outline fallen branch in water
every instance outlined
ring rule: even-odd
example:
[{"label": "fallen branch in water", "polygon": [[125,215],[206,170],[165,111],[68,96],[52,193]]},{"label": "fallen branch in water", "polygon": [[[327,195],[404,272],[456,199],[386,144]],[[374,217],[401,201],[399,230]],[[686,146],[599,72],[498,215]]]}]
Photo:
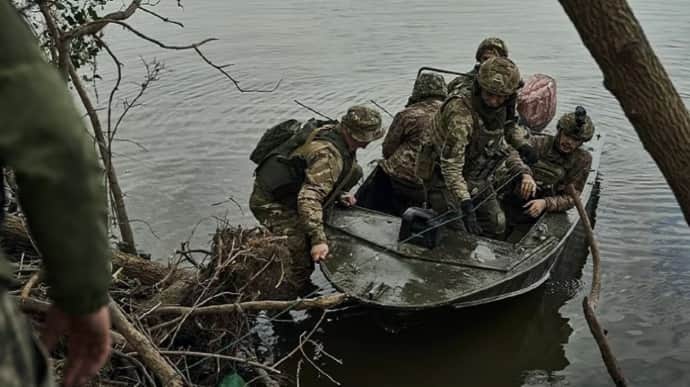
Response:
[{"label": "fallen branch in water", "polygon": [[568,193],[574,201],[578,212],[582,221],[588,245],[592,254],[593,272],[592,285],[588,296],[583,299],[583,309],[589,328],[593,335],[596,341],[609,374],[617,387],[627,387],[627,382],[607,341],[606,335],[599,322],[594,311],[598,305],[601,285],[600,268],[600,256],[598,243],[595,239],[589,217],[580,199],[580,195],[571,184],[566,187]]},{"label": "fallen branch in water", "polygon": [[166,306],[160,307],[149,312],[147,316],[154,316],[166,314],[176,314],[193,316],[198,315],[221,314],[253,310],[283,310],[287,309],[294,310],[317,309],[327,309],[341,304],[347,299],[346,295],[341,293],[333,294],[314,298],[286,301],[265,300],[244,302],[233,304],[225,304],[202,307]]},{"label": "fallen branch in water", "polygon": [[155,375],[161,380],[164,386],[181,387],[185,385],[182,378],[161,354],[150,340],[130,323],[125,314],[115,302],[111,301],[109,306],[113,327],[123,335],[127,341],[135,350],[138,353],[146,367],[152,370]]}]

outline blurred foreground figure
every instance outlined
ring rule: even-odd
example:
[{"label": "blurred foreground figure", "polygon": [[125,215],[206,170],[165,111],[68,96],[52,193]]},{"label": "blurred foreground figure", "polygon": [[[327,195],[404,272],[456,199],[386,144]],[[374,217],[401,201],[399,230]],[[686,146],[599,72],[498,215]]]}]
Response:
[{"label": "blurred foreground figure", "polygon": [[[97,373],[107,359],[110,349],[108,298],[107,290],[110,282],[109,251],[106,224],[107,215],[102,175],[93,146],[64,82],[53,67],[45,62],[35,40],[7,0],[0,0],[0,146],[1,166],[13,169],[19,190],[19,199],[32,235],[43,257],[45,280],[49,286],[49,295],[54,303],[46,316],[42,338],[49,350],[66,334],[67,363],[62,376],[65,386],[81,385]],[[0,387],[54,386],[45,353],[34,338],[26,321],[7,294],[7,288],[13,286],[13,271],[4,258],[0,256]]]}]

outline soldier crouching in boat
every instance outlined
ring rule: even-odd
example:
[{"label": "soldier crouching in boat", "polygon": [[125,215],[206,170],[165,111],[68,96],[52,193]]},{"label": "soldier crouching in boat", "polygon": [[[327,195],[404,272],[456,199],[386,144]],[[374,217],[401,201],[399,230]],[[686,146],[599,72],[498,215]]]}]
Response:
[{"label": "soldier crouching in boat", "polygon": [[422,207],[425,201],[424,189],[421,180],[416,176],[415,167],[415,160],[421,147],[423,131],[428,130],[434,115],[440,107],[447,94],[445,82],[441,75],[430,73],[422,73],[417,78],[414,84],[412,93],[405,108],[396,114],[383,141],[382,152],[385,159],[380,165],[381,178],[388,180],[391,195],[377,200],[388,202],[384,205],[395,215],[401,215],[408,207]]},{"label": "soldier crouching in boat", "polygon": [[275,234],[287,236],[291,259],[292,282],[297,292],[302,292],[309,284],[309,278],[314,268],[314,262],[325,260],[330,252],[323,224],[324,211],[337,199],[346,205],[354,205],[356,200],[350,195],[344,195],[362,175],[356,160],[356,150],[383,136],[385,131],[381,128],[381,118],[378,112],[363,106],[352,106],[338,123],[331,123],[314,129],[305,141],[291,150],[280,146],[266,157],[257,167],[254,188],[250,198],[250,208],[257,220]]},{"label": "soldier crouching in boat", "polygon": [[[470,71],[453,79],[447,86],[449,96],[471,96],[473,90],[473,86],[477,79],[480,66],[489,59],[497,57],[508,58],[509,53],[507,45],[504,40],[496,37],[488,37],[481,42],[478,47],[475,54],[476,64]],[[517,124],[516,109],[517,95],[512,95],[506,102],[506,124],[504,130],[505,141],[517,150],[523,160],[529,164],[536,162],[536,154],[527,141],[530,132],[523,126]],[[521,87],[522,83],[520,79],[518,87]]]},{"label": "soldier crouching in boat", "polygon": [[492,237],[501,237],[505,230],[505,216],[494,192],[484,190],[492,178],[498,164],[505,160],[509,169],[522,177],[521,184],[534,185],[529,169],[522,161],[516,151],[505,142],[504,135],[509,100],[513,97],[519,87],[520,75],[517,66],[507,58],[495,57],[484,62],[480,67],[471,95],[453,96],[448,98],[435,116],[428,132],[424,137],[424,143],[417,159],[417,175],[425,181],[428,192],[429,205],[439,214],[461,210],[464,226],[472,234],[481,234]]},{"label": "soldier crouching in boat", "polygon": [[537,185],[536,190],[532,191],[517,188],[505,197],[505,205],[508,219],[510,223],[523,223],[528,222],[546,212],[566,211],[574,206],[574,201],[566,192],[567,185],[572,184],[577,192],[581,194],[588,177],[592,161],[592,157],[589,152],[581,148],[582,144],[592,139],[594,132],[594,126],[591,119],[587,114],[584,108],[577,106],[574,112],[564,114],[557,123],[557,135],[542,135],[530,137],[530,143],[538,154],[539,160],[535,165],[531,166],[532,174]]}]

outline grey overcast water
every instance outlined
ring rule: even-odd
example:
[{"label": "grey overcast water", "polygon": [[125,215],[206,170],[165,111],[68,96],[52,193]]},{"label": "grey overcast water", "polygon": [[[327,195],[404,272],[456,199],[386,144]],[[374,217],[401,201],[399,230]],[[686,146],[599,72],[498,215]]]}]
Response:
[{"label": "grey overcast water", "polygon": [[[540,71],[558,79],[558,116],[580,103],[590,111],[598,131],[607,135],[601,168],[601,189],[596,228],[603,256],[603,287],[599,315],[624,372],[634,386],[690,386],[690,231],[668,186],[612,96],[602,85],[602,74],[556,0],[375,1],[255,0],[251,1],[185,0],[182,8],[167,0],[154,9],[185,24],[184,30],[139,11],[130,23],[145,33],[171,44],[188,44],[210,36],[220,39],[202,47],[206,55],[218,63],[234,63],[228,70],[246,87],[269,87],[281,78],[280,88],[272,93],[242,93],[191,51],[166,51],[115,26],[107,27],[107,39],[126,66],[122,96],[133,96],[144,71],[139,58],[163,60],[168,71],[144,95],[145,105],[129,113],[118,135],[143,145],[148,151],[125,141],[115,143],[115,159],[140,247],[165,260],[199,223],[192,239],[194,246],[206,246],[217,222],[212,217],[227,216],[232,223],[255,225],[247,206],[254,168],[247,155],[264,129],[286,118],[308,119],[312,114],[292,102],[295,98],[333,117],[339,117],[349,105],[374,100],[394,112],[403,107],[419,66],[430,65],[463,71],[472,68],[475,46],[486,36],[499,36],[508,41],[510,52],[524,76]],[[330,320],[317,335],[328,351],[344,361],[342,366],[322,356],[319,365],[346,386],[610,386],[610,381],[582,314],[581,301],[590,286],[591,266],[580,254],[567,255],[549,283],[527,296],[490,306],[443,315],[394,335],[385,332],[364,315]],[[652,1],[632,0],[631,4],[648,37],[686,102],[690,101],[690,4],[685,0]],[[101,59],[100,106],[104,106],[116,73],[105,55]],[[304,365],[301,386],[327,386],[330,382]],[[359,155],[363,163],[381,156],[378,142]],[[232,196],[242,208],[226,200]]]}]

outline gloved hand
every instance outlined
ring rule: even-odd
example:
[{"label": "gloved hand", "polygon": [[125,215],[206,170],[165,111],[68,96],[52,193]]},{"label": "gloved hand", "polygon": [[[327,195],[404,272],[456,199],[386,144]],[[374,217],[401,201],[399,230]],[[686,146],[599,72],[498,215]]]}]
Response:
[{"label": "gloved hand", "polygon": [[463,218],[465,226],[468,232],[474,234],[479,235],[482,231],[477,221],[475,210],[474,206],[471,200],[468,199],[461,202],[461,206],[462,212],[464,216]]},{"label": "gloved hand", "polygon": [[529,166],[534,165],[538,160],[538,155],[536,151],[533,147],[528,144],[524,144],[517,149],[518,152],[523,161]]}]

